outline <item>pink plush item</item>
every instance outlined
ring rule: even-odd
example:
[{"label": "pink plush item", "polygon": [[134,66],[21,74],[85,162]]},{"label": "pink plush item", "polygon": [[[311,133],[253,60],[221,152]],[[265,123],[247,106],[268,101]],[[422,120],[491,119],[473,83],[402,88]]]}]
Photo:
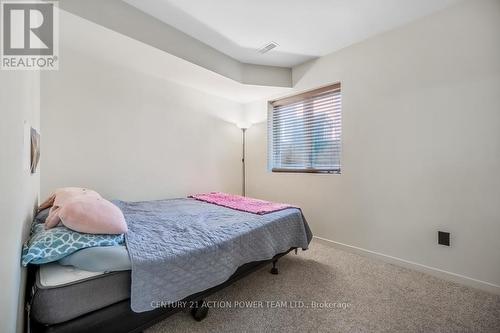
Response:
[{"label": "pink plush item", "polygon": [[78,232],[100,234],[122,234],[128,231],[124,216],[120,209],[110,202],[100,196],[97,192],[82,188],[62,188],[57,190],[40,206],[39,210],[52,206],[44,225],[48,229],[54,227],[61,222],[67,227]]},{"label": "pink plush item", "polygon": [[97,198],[101,198],[101,196],[95,191],[83,188],[71,187],[67,187],[58,189],[47,199],[39,206],[39,211],[46,208],[51,207],[49,214],[45,222],[46,229],[52,228],[59,224],[61,220],[59,216],[60,209],[65,205],[67,201],[75,197],[80,196],[87,196]]},{"label": "pink plush item", "polygon": [[262,200],[224,193],[218,192],[209,192],[211,193],[195,194],[188,197],[191,198],[202,201],[237,210],[262,215],[278,211],[288,208],[299,208],[292,205],[281,203],[276,203]]},{"label": "pink plush item", "polygon": [[67,187],[63,188],[59,188],[47,198],[44,202],[39,205],[38,211],[48,208],[55,205],[60,205],[64,203],[64,201],[73,196],[80,195],[93,195],[91,196],[102,197],[98,193],[92,190],[84,188],[72,187]]},{"label": "pink plush item", "polygon": [[70,229],[80,232],[98,234],[122,234],[128,231],[124,216],[120,209],[110,202],[102,198],[97,198],[90,196],[78,196],[67,201],[65,205],[60,210],[58,214],[63,224]]}]

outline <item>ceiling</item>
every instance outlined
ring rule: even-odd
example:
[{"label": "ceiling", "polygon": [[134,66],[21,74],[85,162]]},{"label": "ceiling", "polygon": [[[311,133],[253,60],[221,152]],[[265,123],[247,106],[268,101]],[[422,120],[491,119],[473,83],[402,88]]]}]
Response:
[{"label": "ceiling", "polygon": [[[274,0],[123,0],[129,4],[243,63],[288,67],[292,67],[308,60],[322,56],[363,40],[369,37],[405,24],[463,0]],[[280,45],[266,54],[261,54],[256,51],[272,40]]]},{"label": "ceiling", "polygon": [[[129,37],[65,11],[61,10],[59,15],[60,23],[65,28],[60,30],[60,45],[103,61],[109,62],[116,66],[121,66],[144,74],[173,82],[215,96],[241,103],[247,103],[275,96],[279,96],[291,91],[291,88],[266,86],[250,85],[243,84],[200,66],[151,46],[145,43],[139,42]],[[65,48],[62,52],[67,52]]]}]

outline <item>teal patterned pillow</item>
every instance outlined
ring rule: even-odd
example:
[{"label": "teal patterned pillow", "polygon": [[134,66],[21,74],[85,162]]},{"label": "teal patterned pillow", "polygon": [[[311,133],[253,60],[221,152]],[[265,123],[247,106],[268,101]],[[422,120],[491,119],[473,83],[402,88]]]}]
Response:
[{"label": "teal patterned pillow", "polygon": [[45,230],[43,223],[33,223],[31,230],[31,236],[27,243],[23,246],[22,257],[22,265],[25,266],[29,264],[42,264],[58,260],[73,253],[78,250],[85,248],[99,246],[112,246],[124,244],[124,234],[116,235],[92,234],[81,233],[71,230],[61,225],[47,230]]}]

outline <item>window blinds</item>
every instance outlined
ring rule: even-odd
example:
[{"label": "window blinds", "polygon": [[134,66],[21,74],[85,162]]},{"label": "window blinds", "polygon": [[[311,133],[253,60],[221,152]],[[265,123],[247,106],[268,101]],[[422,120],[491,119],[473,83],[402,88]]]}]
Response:
[{"label": "window blinds", "polygon": [[336,84],[272,102],[268,119],[269,147],[269,167],[274,172],[300,172],[323,173],[340,173],[341,141],[341,93],[340,84]]}]

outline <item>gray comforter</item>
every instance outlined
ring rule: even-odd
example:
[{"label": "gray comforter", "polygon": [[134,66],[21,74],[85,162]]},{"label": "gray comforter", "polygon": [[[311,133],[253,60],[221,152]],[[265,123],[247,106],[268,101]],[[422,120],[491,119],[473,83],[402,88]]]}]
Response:
[{"label": "gray comforter", "polygon": [[295,208],[291,208],[265,215],[257,215],[238,211],[190,199],[167,200],[140,202],[115,201],[122,210],[126,218],[129,230],[126,241],[132,265],[131,307],[134,312],[147,311],[181,299],[224,282],[243,264],[254,261],[269,259],[275,255],[295,247],[306,249],[312,237],[311,232],[300,210]]}]

